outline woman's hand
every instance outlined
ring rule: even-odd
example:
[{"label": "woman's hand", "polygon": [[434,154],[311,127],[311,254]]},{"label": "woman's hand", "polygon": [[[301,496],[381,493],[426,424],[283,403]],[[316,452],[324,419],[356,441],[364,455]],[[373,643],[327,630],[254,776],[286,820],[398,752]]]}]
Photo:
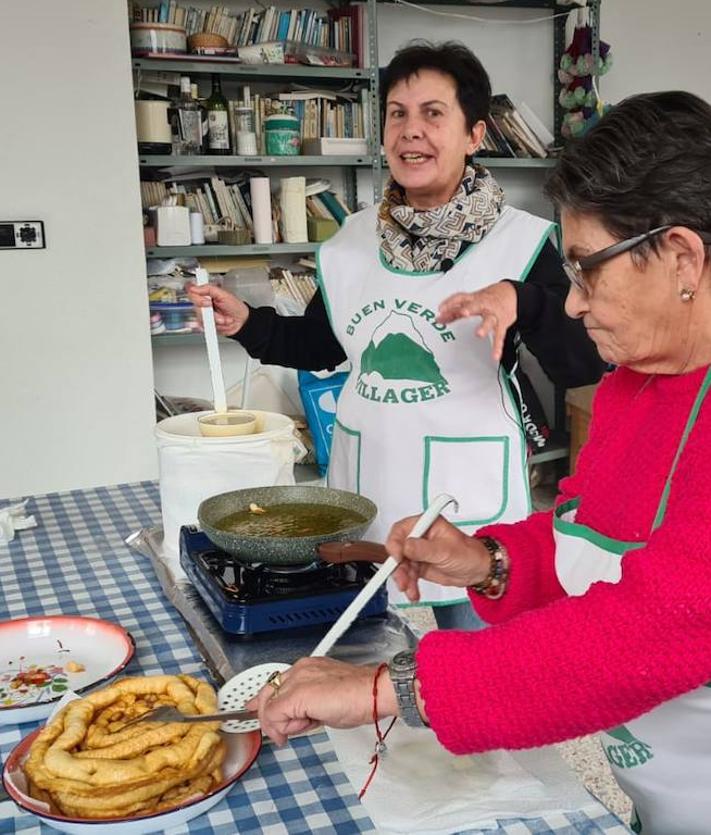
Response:
[{"label": "woman's hand", "polygon": [[508,330],[517,320],[517,296],[515,288],[509,281],[501,281],[473,293],[458,293],[451,296],[440,305],[437,318],[440,323],[447,324],[462,318],[480,316],[482,321],[474,333],[481,339],[493,333],[492,358],[498,363],[502,358],[504,342]]},{"label": "woman's hand", "polygon": [[420,599],[418,580],[422,579],[448,586],[463,588],[483,581],[488,575],[491,560],[488,550],[480,541],[465,534],[440,516],[422,538],[410,538],[409,535],[419,517],[415,516],[401,520],[392,527],[385,546],[388,554],[402,560],[393,576],[399,588],[412,603]]},{"label": "woman's hand", "polygon": [[[350,728],[372,723],[373,699],[373,679],[376,668],[352,665],[326,658],[305,658],[298,661],[289,669],[281,674],[282,685],[277,690],[269,683],[244,707],[258,710],[262,732],[279,745],[284,744],[289,736],[304,732],[322,724],[336,728]],[[378,711],[380,716],[397,715],[398,711],[394,689],[388,675],[384,674],[379,677],[378,698]]]},{"label": "woman's hand", "polygon": [[242,301],[231,293],[221,288],[209,284],[199,285],[188,283],[185,288],[191,302],[195,305],[201,324],[202,320],[201,309],[210,305],[211,298],[217,332],[224,336],[233,336],[242,328],[249,316],[249,307]]}]

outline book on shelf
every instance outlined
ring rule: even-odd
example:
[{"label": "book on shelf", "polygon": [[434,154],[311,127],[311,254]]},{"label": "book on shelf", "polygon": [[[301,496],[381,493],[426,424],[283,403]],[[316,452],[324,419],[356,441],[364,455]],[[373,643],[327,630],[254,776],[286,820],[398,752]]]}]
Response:
[{"label": "book on shelf", "polygon": [[[490,118],[487,124],[492,128],[491,137],[503,156],[514,156],[524,158],[544,158],[549,155],[546,146],[527,123],[508,95],[504,94],[497,94],[492,96]],[[511,150],[508,154],[506,146]]]},{"label": "book on shelf", "polygon": [[302,153],[306,155],[323,155],[327,156],[348,155],[354,156],[365,155],[369,154],[368,139],[352,137],[322,136],[320,137],[307,137],[302,140]]},{"label": "book on shelf", "polygon": [[280,184],[281,229],[283,241],[296,243],[308,241],[305,190],[305,177],[296,176],[281,179]]}]

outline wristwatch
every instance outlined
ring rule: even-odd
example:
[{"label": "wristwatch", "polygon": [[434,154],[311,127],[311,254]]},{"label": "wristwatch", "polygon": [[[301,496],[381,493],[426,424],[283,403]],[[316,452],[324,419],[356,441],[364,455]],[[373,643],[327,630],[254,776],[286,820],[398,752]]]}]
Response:
[{"label": "wristwatch", "polygon": [[400,651],[392,658],[388,665],[389,673],[394,686],[401,717],[409,727],[427,727],[417,707],[415,688],[416,662],[414,653],[410,651]]}]

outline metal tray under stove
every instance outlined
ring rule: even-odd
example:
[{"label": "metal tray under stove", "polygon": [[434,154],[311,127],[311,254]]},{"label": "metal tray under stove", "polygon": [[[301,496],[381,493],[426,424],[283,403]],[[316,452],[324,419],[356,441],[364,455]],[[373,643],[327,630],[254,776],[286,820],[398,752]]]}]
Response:
[{"label": "metal tray under stove", "polygon": [[[225,681],[248,667],[267,662],[293,663],[298,659],[309,655],[330,627],[324,623],[308,632],[293,631],[282,637],[270,632],[258,641],[235,639],[219,626],[191,582],[175,576],[169,559],[164,556],[162,546],[163,532],[160,526],[138,530],[126,539],[128,545],[149,559],[165,595],[182,615],[206,664],[218,681]],[[357,664],[373,664],[389,659],[399,651],[414,648],[419,637],[394,609],[389,607],[384,618],[370,618],[354,623],[328,654],[331,657]]]},{"label": "metal tray under stove", "polygon": [[[259,638],[267,633],[285,633],[296,629],[302,631],[335,621],[377,570],[371,563],[362,562],[333,565],[316,561],[312,565],[290,567],[266,565],[245,565],[215,546],[204,533],[193,526],[182,526],[180,533],[180,564],[220,626],[228,633],[238,638]],[[387,594],[383,586],[361,611],[359,619],[385,615],[387,607]]]}]

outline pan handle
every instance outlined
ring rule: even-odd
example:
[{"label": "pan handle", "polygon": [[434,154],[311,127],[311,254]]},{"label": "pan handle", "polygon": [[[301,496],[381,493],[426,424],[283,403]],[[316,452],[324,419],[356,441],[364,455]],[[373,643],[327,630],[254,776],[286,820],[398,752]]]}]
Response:
[{"label": "pan handle", "polygon": [[382,563],[386,560],[388,555],[384,545],[376,542],[359,540],[355,541],[334,541],[322,543],[316,549],[319,557],[330,564],[338,564],[356,561],[364,561],[376,563]]}]

